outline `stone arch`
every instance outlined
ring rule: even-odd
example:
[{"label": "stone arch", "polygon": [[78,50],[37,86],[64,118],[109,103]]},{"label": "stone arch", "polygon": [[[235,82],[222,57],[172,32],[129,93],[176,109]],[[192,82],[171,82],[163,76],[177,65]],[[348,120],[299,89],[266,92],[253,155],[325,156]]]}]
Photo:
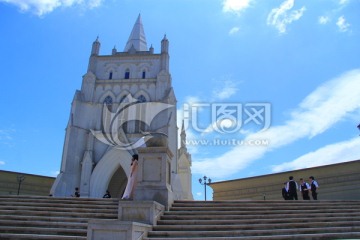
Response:
[{"label": "stone arch", "polygon": [[134,96],[135,99],[137,99],[141,96],[144,96],[146,98],[146,102],[150,102],[151,100],[150,96],[146,91],[142,90],[138,91]]},{"label": "stone arch", "polygon": [[122,99],[130,94],[131,96],[131,94],[128,90],[124,90],[122,91],[121,92],[118,96],[116,100],[116,102],[120,103]]},{"label": "stone arch", "polygon": [[109,184],[115,173],[120,168],[122,168],[128,178],[130,173],[131,155],[128,151],[115,148],[111,148],[100,160],[94,169],[90,181],[90,197],[98,198],[102,197],[108,188]]},{"label": "stone arch", "polygon": [[109,90],[107,91],[101,95],[101,97],[99,99],[99,103],[103,104],[106,97],[110,96],[113,100],[113,102],[114,102],[116,98],[114,93],[111,91]]}]

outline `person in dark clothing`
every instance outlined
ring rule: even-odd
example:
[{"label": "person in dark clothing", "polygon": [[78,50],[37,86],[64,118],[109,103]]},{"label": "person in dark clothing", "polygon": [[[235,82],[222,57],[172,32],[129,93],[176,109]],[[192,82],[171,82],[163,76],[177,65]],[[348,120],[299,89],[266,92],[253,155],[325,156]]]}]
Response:
[{"label": "person in dark clothing", "polygon": [[310,176],[309,178],[311,189],[312,196],[313,200],[317,200],[317,194],[318,196],[317,190],[319,187],[318,183],[315,180],[313,176]]},{"label": "person in dark clothing", "polygon": [[106,192],[106,194],[104,194],[103,198],[111,198],[111,195],[108,189]]},{"label": "person in dark clothing", "polygon": [[78,186],[77,188],[76,186],[74,195],[71,196],[73,197],[80,197],[80,194]]},{"label": "person in dark clothing", "polygon": [[300,178],[300,185],[299,189],[302,195],[303,200],[310,200],[309,192],[310,190],[310,185],[303,180],[303,178]]},{"label": "person in dark clothing", "polygon": [[289,196],[287,190],[286,189],[287,181],[286,183],[285,181],[284,186],[282,189],[282,196],[284,199],[285,200],[289,200]]},{"label": "person in dark clothing", "polygon": [[297,193],[298,186],[296,182],[293,180],[293,176],[291,176],[290,175],[289,180],[287,183],[286,189],[289,195],[289,200],[298,200]]}]

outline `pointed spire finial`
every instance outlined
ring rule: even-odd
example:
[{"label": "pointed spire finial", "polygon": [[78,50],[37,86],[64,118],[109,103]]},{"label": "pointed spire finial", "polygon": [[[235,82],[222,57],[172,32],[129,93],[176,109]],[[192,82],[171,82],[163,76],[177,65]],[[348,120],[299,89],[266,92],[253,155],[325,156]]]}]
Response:
[{"label": "pointed spire finial", "polygon": [[144,30],[142,22],[140,12],[134,25],[131,33],[128,40],[124,50],[124,52],[126,52],[130,50],[132,46],[133,45],[136,51],[147,51],[147,44]]}]

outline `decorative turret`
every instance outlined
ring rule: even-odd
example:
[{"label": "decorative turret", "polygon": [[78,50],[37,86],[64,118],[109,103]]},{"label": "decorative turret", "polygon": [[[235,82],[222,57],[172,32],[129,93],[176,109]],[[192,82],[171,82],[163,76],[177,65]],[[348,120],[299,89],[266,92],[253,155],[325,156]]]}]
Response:
[{"label": "decorative turret", "polygon": [[184,124],[184,120],[182,120],[182,126],[180,135],[181,139],[181,147],[179,148],[184,148],[186,151],[186,134]]},{"label": "decorative turret", "polygon": [[115,55],[117,51],[116,46],[114,46],[114,48],[112,50],[112,55]]},{"label": "decorative turret", "polygon": [[132,47],[135,48],[136,51],[148,51],[146,39],[140,13],[133,27],[133,28],[126,45],[124,49],[124,52],[128,52]]},{"label": "decorative turret", "polygon": [[166,39],[166,35],[165,33],[164,37],[161,42],[161,53],[168,53],[169,47],[169,42],[167,38]]},{"label": "decorative turret", "polygon": [[95,71],[96,59],[99,54],[100,50],[100,45],[101,45],[99,41],[99,37],[98,36],[94,42],[93,41],[91,53],[88,66],[88,72],[92,72],[95,73]]},{"label": "decorative turret", "polygon": [[165,33],[164,37],[161,42],[161,70],[166,70],[164,71],[169,72],[169,53],[168,55],[169,49],[169,42],[167,38]]},{"label": "decorative turret", "polygon": [[100,47],[101,44],[100,43],[98,39],[100,38],[98,36],[94,42],[93,41],[91,55],[97,55],[95,56],[99,55]]}]

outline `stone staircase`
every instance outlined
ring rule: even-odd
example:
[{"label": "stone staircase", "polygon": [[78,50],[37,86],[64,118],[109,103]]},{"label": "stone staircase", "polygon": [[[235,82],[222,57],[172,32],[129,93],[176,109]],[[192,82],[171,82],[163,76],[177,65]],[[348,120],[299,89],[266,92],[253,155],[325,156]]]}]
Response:
[{"label": "stone staircase", "polygon": [[87,227],[89,219],[118,219],[118,199],[103,199],[81,198],[60,198],[32,196],[0,196],[0,240],[11,239],[46,239],[51,240],[70,239],[74,240],[78,239],[85,240],[87,235]]},{"label": "stone staircase", "polygon": [[206,201],[176,201],[167,213],[166,211],[158,222],[148,234],[147,240],[162,240],[203,239],[209,240],[232,239],[245,239],[249,240],[256,239],[360,239],[360,201]]}]

